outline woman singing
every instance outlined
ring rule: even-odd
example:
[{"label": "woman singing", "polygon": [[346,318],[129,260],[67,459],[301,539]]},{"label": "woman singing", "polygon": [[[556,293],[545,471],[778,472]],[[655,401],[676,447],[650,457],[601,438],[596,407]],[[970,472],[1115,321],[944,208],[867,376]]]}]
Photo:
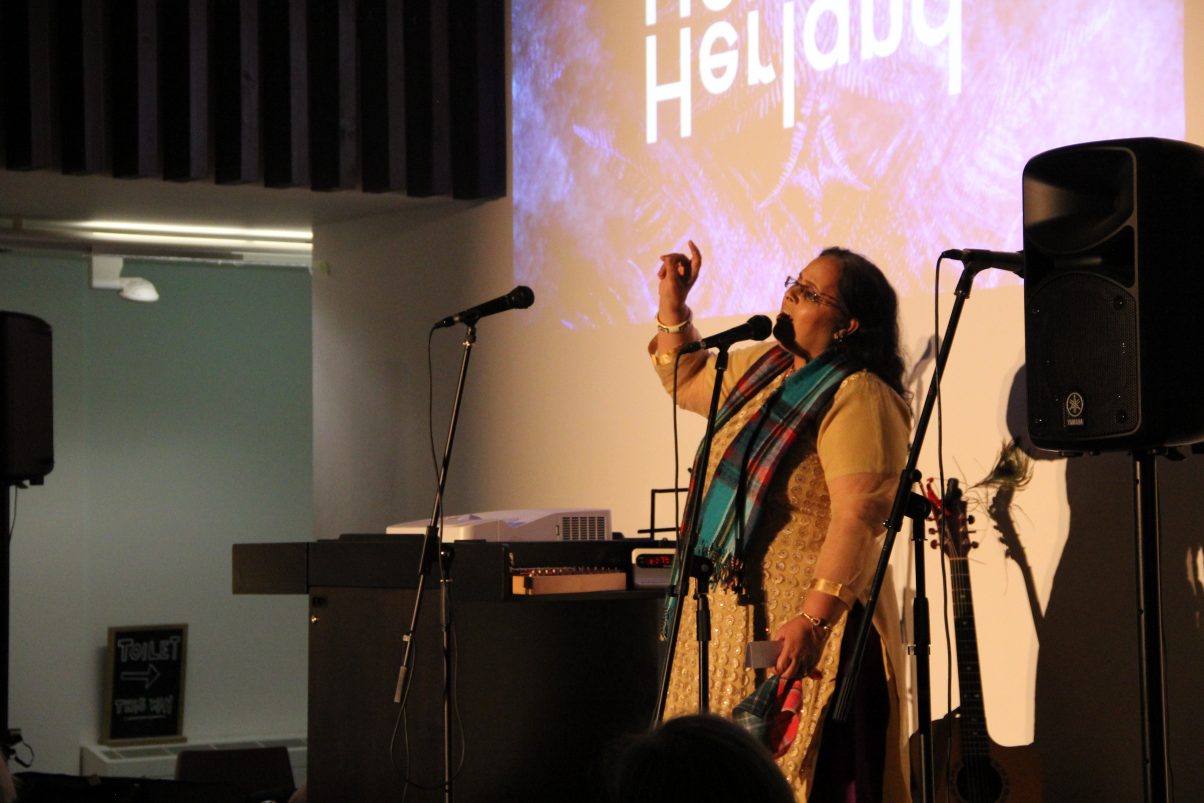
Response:
[{"label": "woman singing", "polygon": [[[760,689],[771,688],[786,711],[799,711],[797,722],[769,728],[765,738],[799,801],[908,801],[906,738],[898,685],[903,660],[895,595],[888,581],[881,594],[848,722],[829,721],[828,710],[851,645],[878,557],[883,527],[907,453],[910,413],[904,400],[895,293],[879,269],[861,255],[831,247],[788,279],[772,342],[734,351],[723,377],[719,418],[702,489],[693,488],[691,504],[701,521],[695,553],[713,560],[709,693],[712,712],[741,720],[741,702]],[[659,270],[658,334],[648,348],[663,384],[671,392],[676,351],[699,337],[686,302],[703,262],[699,249],[690,241],[690,255],[666,254]],[[664,718],[696,711],[699,688],[694,604],[684,598]],[[680,357],[677,398],[681,408],[706,415],[716,375],[713,355],[702,350]],[[744,667],[747,643],[772,639],[782,644],[775,665],[764,671]]]}]

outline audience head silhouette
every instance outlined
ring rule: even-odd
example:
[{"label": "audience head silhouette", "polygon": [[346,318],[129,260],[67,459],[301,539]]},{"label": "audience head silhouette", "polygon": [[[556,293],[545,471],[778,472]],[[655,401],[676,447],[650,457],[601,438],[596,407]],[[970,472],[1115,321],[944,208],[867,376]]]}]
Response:
[{"label": "audience head silhouette", "polygon": [[766,749],[745,730],[729,720],[710,715],[691,715],[669,720],[650,733],[631,737],[621,744],[612,759],[608,776],[608,798],[613,803],[634,803],[638,801],[657,801],[661,803],[703,803],[707,801],[730,803],[734,800],[792,803],[794,796],[784,777]]}]

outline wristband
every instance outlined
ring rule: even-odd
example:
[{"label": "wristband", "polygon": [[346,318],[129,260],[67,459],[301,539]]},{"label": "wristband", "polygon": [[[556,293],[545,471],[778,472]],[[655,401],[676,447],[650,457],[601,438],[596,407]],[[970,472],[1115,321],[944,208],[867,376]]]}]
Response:
[{"label": "wristband", "polygon": [[656,324],[659,331],[668,334],[677,334],[681,332],[692,323],[692,313],[688,311],[685,319],[674,325],[667,325],[661,322],[659,318],[659,314],[656,315]]}]

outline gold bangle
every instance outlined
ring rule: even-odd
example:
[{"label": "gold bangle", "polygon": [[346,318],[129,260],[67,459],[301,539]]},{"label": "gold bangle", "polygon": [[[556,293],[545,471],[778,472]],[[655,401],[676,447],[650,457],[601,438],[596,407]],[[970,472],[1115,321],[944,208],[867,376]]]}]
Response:
[{"label": "gold bangle", "polygon": [[804,611],[800,614],[805,618],[815,627],[823,631],[825,635],[829,635],[832,631],[832,626],[822,618],[814,616]]},{"label": "gold bangle", "polygon": [[692,312],[687,312],[685,319],[677,324],[673,325],[667,325],[661,322],[659,318],[659,312],[655,317],[656,324],[659,331],[668,334],[677,334],[681,332],[692,323]]},{"label": "gold bangle", "polygon": [[821,578],[816,578],[811,581],[808,589],[831,595],[837,598],[847,606],[851,608],[856,601],[856,594],[849,588],[843,584],[833,581]]}]

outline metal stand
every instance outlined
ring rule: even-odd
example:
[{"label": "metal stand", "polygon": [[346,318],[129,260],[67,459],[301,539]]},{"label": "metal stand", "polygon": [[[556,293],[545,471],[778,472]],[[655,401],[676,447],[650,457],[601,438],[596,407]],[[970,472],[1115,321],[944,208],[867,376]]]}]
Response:
[{"label": "metal stand", "polygon": [[16,742],[10,733],[9,722],[10,632],[11,593],[10,589],[11,561],[9,531],[11,519],[10,498],[13,486],[6,478],[0,485],[3,492],[3,500],[0,504],[0,513],[3,525],[3,543],[0,547],[0,750],[6,760],[13,756],[13,746]]},{"label": "metal stand", "polygon": [[0,479],[0,489],[3,493],[3,499],[0,503],[0,519],[3,523],[3,543],[0,547],[0,754],[6,760],[14,760],[27,768],[29,764],[14,758],[15,748],[23,741],[20,729],[11,727],[9,720],[9,705],[11,614],[11,549],[10,532],[11,520],[10,496],[15,488],[25,488],[24,482],[33,485],[43,485],[43,476],[27,476],[21,478],[5,477]]},{"label": "metal stand", "polygon": [[918,729],[921,759],[921,798],[924,803],[935,803],[935,780],[931,707],[930,666],[930,647],[931,643],[929,609],[926,588],[925,551],[926,541],[925,523],[931,508],[930,502],[912,491],[909,496],[907,515],[912,519],[912,537],[914,552],[915,578],[915,596],[913,600],[913,642],[908,651],[915,657],[917,711],[919,723]]},{"label": "metal stand", "polygon": [[412,659],[413,642],[425,589],[425,581],[437,554],[439,559],[440,591],[440,625],[442,636],[443,678],[443,788],[445,801],[452,801],[451,690],[453,686],[451,645],[450,570],[453,553],[452,547],[441,543],[442,503],[471,351],[476,339],[476,318],[465,321],[467,328],[463,343],[462,359],[447,438],[440,468],[436,494],[430,522],[426,529],[421,552],[414,604],[408,629],[403,637],[404,651],[394,696],[394,703],[402,702],[406,679]]},{"label": "metal stand", "polygon": [[699,711],[705,714],[709,709],[709,649],[710,631],[708,590],[711,571],[710,561],[695,558],[694,553],[701,525],[700,513],[702,490],[713,439],[723,377],[728,363],[728,346],[719,346],[715,364],[716,375],[708,413],[706,430],[694,471],[692,481],[699,484],[699,493],[694,495],[685,513],[686,525],[683,529],[684,539],[678,539],[677,558],[682,564],[675,586],[668,593],[679,601],[674,607],[667,632],[667,647],[661,673],[656,709],[651,726],[656,727],[663,718],[682,612],[682,602],[687,594],[690,577],[696,577],[695,596],[697,607],[697,628],[699,652]]},{"label": "metal stand", "polygon": [[[854,638],[854,645],[850,660],[843,673],[831,717],[840,722],[847,721],[869,633],[896,536],[900,530],[905,515],[910,515],[911,499],[916,496],[910,489],[919,478],[916,466],[939,391],[940,383],[965,302],[970,294],[974,278],[980,271],[992,266],[986,262],[978,262],[968,259],[955,289],[955,298],[937,358],[934,374],[918,420],[906,464],[901,473],[890,516],[886,522],[885,539],[869,590],[866,608]],[[917,574],[917,603],[925,597],[921,579],[924,563],[923,554],[917,544],[916,570]],[[929,748],[924,781],[925,795],[933,793],[933,768]],[[929,733],[923,744],[931,747],[931,711],[921,717],[921,727],[928,727]],[[920,667],[917,659],[917,686],[928,693],[929,678],[925,677],[920,687]],[[927,628],[927,601],[923,605],[925,630]],[[923,672],[927,675],[928,667],[925,659]]]},{"label": "metal stand", "polygon": [[638,529],[637,534],[647,534],[652,541],[665,540],[656,538],[658,534],[671,532],[675,534],[679,531],[675,521],[674,526],[657,526],[657,495],[674,494],[675,497],[687,492],[689,488],[663,488],[659,489],[653,488],[650,492],[650,512],[649,527]]},{"label": "metal stand", "polygon": [[1134,451],[1134,494],[1137,543],[1136,560],[1139,609],[1139,668],[1142,688],[1141,705],[1144,799],[1148,803],[1164,803],[1169,799],[1170,769],[1167,751],[1165,669],[1160,591],[1160,523],[1155,450]]}]

